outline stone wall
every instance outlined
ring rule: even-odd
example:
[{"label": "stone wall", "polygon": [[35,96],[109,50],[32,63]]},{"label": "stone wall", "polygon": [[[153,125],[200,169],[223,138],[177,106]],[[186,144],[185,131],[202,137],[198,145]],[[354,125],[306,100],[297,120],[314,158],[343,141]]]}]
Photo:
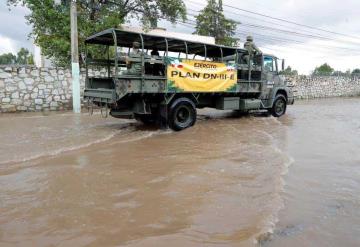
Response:
[{"label": "stone wall", "polygon": [[[54,111],[61,110],[67,110],[72,108],[72,89],[71,72],[69,69],[57,68],[42,68],[32,67],[0,66],[0,112],[31,111],[43,111],[50,110]],[[105,69],[100,71],[89,71],[90,75],[105,76],[106,72]],[[83,91],[85,82],[85,74],[83,69],[80,77],[81,87],[81,91]]]},{"label": "stone wall", "polygon": [[360,77],[348,77],[326,76],[310,76],[306,77],[304,76],[300,76],[295,78],[289,79],[293,82],[290,83],[293,84],[296,97],[299,99],[324,98],[327,97],[343,97],[360,96]]},{"label": "stone wall", "polygon": [[[57,68],[18,67],[14,66],[0,66],[0,112],[35,111],[46,111],[69,110],[72,106],[72,96],[71,73],[69,69]],[[360,78],[340,77],[309,77],[299,76],[301,77],[291,78],[295,93],[298,99],[304,99],[326,97],[351,96],[360,96]],[[106,69],[98,71],[89,70],[89,75],[104,77],[106,76]],[[83,69],[80,77],[81,85],[81,91],[83,91],[85,74]]]}]

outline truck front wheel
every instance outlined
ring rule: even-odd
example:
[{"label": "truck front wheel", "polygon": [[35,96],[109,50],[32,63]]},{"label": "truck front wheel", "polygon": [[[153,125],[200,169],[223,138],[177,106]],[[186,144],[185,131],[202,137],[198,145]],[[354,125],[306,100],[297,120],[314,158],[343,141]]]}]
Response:
[{"label": "truck front wheel", "polygon": [[281,94],[278,94],[275,99],[271,111],[272,116],[276,117],[280,117],[286,113],[286,109],[287,105],[285,96]]},{"label": "truck front wheel", "polygon": [[190,99],[186,98],[179,98],[175,100],[174,100],[169,109],[169,116],[168,123],[170,128],[176,131],[179,131],[185,129],[194,125],[196,121],[197,115],[195,104]]}]

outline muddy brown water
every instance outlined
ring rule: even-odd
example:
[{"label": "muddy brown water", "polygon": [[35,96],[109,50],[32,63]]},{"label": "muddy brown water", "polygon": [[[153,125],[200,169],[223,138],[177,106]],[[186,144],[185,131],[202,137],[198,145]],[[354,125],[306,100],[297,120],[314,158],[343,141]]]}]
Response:
[{"label": "muddy brown water", "polygon": [[360,246],[360,98],[302,101],[289,108],[288,114],[279,120],[271,117],[252,116],[237,118],[230,112],[201,110],[199,120],[193,128],[177,133],[144,126],[131,120],[103,119],[99,116],[75,115],[71,113],[0,115],[0,246]]}]

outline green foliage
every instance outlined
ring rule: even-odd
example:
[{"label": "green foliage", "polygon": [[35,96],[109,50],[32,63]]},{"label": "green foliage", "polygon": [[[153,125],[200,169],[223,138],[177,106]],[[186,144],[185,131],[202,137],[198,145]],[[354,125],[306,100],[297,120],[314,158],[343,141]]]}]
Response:
[{"label": "green foliage", "polygon": [[297,70],[293,70],[289,65],[285,70],[280,72],[280,74],[288,76],[296,76],[298,75],[298,71]]},{"label": "green foliage", "polygon": [[234,20],[228,19],[224,16],[222,5],[222,0],[206,0],[208,1],[207,5],[199,14],[196,18],[196,30],[194,33],[196,34],[215,37],[215,40],[217,44],[225,45],[230,46],[237,46],[238,39],[234,37],[237,24]]},{"label": "green foliage", "polygon": [[23,48],[21,48],[19,52],[17,54],[17,63],[20,64],[27,64],[28,62],[28,58],[30,53],[27,49]]},{"label": "green foliage", "polygon": [[355,69],[350,73],[353,75],[355,75],[360,76],[360,69],[358,68],[356,69]]},{"label": "green foliage", "polygon": [[4,65],[5,64],[15,64],[16,62],[16,56],[14,54],[10,53],[8,53],[0,55],[0,64]]},{"label": "green foliage", "polygon": [[348,72],[350,71],[342,72],[344,71],[335,71],[331,74],[334,76],[348,76],[352,74]]},{"label": "green foliage", "polygon": [[[186,8],[182,0],[119,0],[115,1],[99,0],[77,0],[78,18],[79,40],[79,52],[83,54],[85,49],[84,40],[90,35],[108,28],[117,27],[122,24],[127,20],[135,17],[141,20],[144,26],[148,27],[152,27],[156,26],[159,19],[166,19],[174,23],[179,18],[186,19]],[[70,0],[64,0],[58,1],[62,4],[55,4],[55,0],[7,0],[9,5],[23,4],[30,9],[31,13],[26,17],[28,22],[33,28],[32,33],[29,35],[34,38],[36,44],[41,47],[42,54],[53,61],[55,65],[64,66],[69,66],[71,59],[70,20]]]},{"label": "green foliage", "polygon": [[316,67],[313,73],[313,75],[318,75],[329,76],[333,74],[334,70],[331,66],[326,63],[318,67]]},{"label": "green foliage", "polygon": [[27,59],[27,64],[30,65],[35,65],[34,57],[33,54],[30,54],[28,58]]},{"label": "green foliage", "polygon": [[34,59],[33,54],[30,53],[27,49],[23,48],[21,48],[17,54],[17,56],[11,53],[8,53],[0,55],[0,64],[4,65],[9,64],[30,65],[34,65]]}]

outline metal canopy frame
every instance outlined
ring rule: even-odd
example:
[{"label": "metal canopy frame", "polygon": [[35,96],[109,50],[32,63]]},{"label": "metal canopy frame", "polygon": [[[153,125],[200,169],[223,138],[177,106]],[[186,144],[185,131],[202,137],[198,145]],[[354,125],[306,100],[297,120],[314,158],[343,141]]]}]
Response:
[{"label": "metal canopy frame", "polygon": [[[237,64],[240,54],[246,53],[245,49],[224,46],[191,41],[182,39],[172,38],[162,36],[136,32],[120,30],[120,29],[111,28],[95,34],[87,38],[85,41],[86,46],[89,44],[97,44],[109,46],[114,46],[115,50],[115,57],[114,61],[115,71],[115,78],[118,78],[119,74],[119,58],[117,50],[117,46],[126,47],[131,48],[134,41],[139,41],[141,44],[142,53],[141,60],[142,65],[141,82],[142,80],[141,87],[143,87],[145,74],[145,62],[144,51],[155,47],[159,50],[163,50],[166,58],[169,54],[169,52],[179,52],[179,58],[181,53],[186,54],[186,59],[188,59],[188,55],[194,54],[193,60],[197,56],[201,56],[206,60],[209,58],[215,58],[223,62],[225,57],[233,56],[233,54]],[[108,53],[108,75],[110,75],[110,58]],[[248,80],[251,81],[251,68],[249,68],[249,76]],[[271,55],[267,55],[270,56],[277,58]],[[109,49],[107,49],[107,50],[109,54]],[[87,65],[86,70],[87,72]]]},{"label": "metal canopy frame", "polygon": [[171,38],[157,35],[152,35],[148,34],[129,31],[124,31],[119,29],[111,28],[98,33],[88,37],[85,41],[86,44],[101,44],[111,46],[115,46],[128,47],[132,47],[132,42],[137,40],[141,42],[141,46],[145,49],[150,49],[155,46],[159,49],[167,52],[182,52],[188,55],[191,54],[200,55],[208,58],[212,57],[217,58],[222,58],[226,56],[233,55],[238,52],[242,52],[246,50],[238,48],[198,42],[175,38]]}]

